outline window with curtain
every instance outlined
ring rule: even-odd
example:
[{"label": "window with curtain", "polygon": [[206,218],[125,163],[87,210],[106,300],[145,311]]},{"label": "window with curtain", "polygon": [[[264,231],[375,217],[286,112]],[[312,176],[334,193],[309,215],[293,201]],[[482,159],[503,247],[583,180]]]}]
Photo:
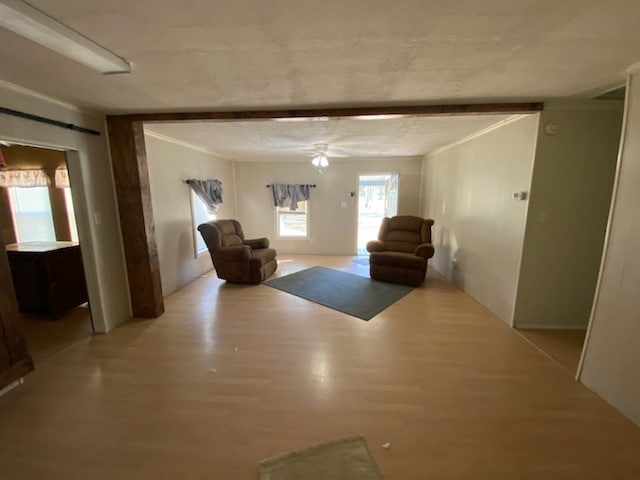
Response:
[{"label": "window with curtain", "polygon": [[30,170],[5,170],[0,172],[0,187],[7,188],[16,238],[18,242],[35,241],[56,241],[49,191],[49,178],[44,170],[38,169]]},{"label": "window with curtain", "polygon": [[36,241],[55,241],[56,239],[48,187],[13,187],[8,188],[10,204],[17,242]]},{"label": "window with curtain", "polygon": [[204,201],[191,189],[191,199],[192,211],[193,229],[195,241],[195,257],[208,251],[205,243],[200,233],[197,229],[198,225],[216,219],[216,215],[209,212],[208,208]]},{"label": "window with curtain", "polygon": [[275,207],[276,219],[276,228],[277,236],[281,238],[291,238],[304,239],[309,238],[309,226],[308,205],[310,188],[316,187],[315,185],[305,184],[284,184],[275,183],[266,186],[271,188],[272,198]]}]

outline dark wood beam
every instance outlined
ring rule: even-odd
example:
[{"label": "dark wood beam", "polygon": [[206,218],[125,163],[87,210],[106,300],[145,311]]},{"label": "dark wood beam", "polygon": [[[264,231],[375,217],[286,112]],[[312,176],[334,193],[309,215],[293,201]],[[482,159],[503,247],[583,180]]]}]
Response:
[{"label": "dark wood beam", "polygon": [[109,141],[114,175],[122,235],[126,259],[132,310],[134,317],[153,318],[158,317],[164,312],[164,308],[152,206],[144,135],[142,123],[121,117],[109,117],[107,121]]},{"label": "dark wood beam", "polygon": [[343,108],[325,108],[266,110],[181,112],[159,113],[144,113],[120,115],[114,115],[113,117],[125,118],[130,121],[151,122],[208,121],[216,121],[261,120],[279,118],[316,118],[320,117],[337,118],[364,116],[388,115],[423,116],[445,116],[491,114],[512,114],[533,113],[543,110],[543,103],[532,102],[521,103],[450,104],[438,105],[365,107]]}]

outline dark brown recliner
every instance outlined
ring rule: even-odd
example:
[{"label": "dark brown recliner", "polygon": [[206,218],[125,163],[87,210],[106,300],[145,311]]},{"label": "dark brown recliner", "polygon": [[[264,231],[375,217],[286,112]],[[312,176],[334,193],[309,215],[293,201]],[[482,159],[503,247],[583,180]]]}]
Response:
[{"label": "dark brown recliner", "polygon": [[276,251],[270,247],[268,238],[245,239],[243,231],[239,222],[235,220],[216,220],[199,225],[198,228],[209,250],[218,277],[232,283],[242,283],[259,284],[274,273],[277,267]]},{"label": "dark brown recliner", "polygon": [[431,243],[431,227],[435,221],[413,216],[397,216],[383,218],[379,233],[378,240],[368,242],[366,247],[370,254],[370,278],[387,282],[417,286],[423,283],[426,274],[428,259],[434,255],[434,249]]}]

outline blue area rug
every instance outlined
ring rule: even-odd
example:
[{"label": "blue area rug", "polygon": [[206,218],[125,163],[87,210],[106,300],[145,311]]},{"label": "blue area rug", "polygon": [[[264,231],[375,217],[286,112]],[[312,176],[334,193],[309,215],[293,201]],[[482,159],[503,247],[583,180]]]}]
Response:
[{"label": "blue area rug", "polygon": [[364,320],[369,320],[395,302],[413,290],[413,287],[381,282],[356,275],[324,267],[317,266],[282,277],[266,281],[265,285],[278,289]]}]

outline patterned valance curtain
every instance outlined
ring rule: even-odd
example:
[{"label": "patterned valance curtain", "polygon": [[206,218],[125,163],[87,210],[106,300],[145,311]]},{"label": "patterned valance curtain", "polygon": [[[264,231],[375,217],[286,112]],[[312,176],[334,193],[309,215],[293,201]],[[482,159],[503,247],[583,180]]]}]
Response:
[{"label": "patterned valance curtain", "polygon": [[25,169],[21,170],[6,170],[0,171],[0,187],[36,187],[49,186],[50,180],[46,172],[41,169]]},{"label": "patterned valance curtain", "polygon": [[67,168],[63,167],[58,167],[55,172],[54,183],[56,188],[66,188],[70,187],[68,172]]},{"label": "patterned valance curtain", "polygon": [[194,192],[206,205],[209,212],[213,214],[217,212],[219,205],[223,203],[223,192],[222,183],[216,179],[201,180],[195,179],[189,179],[185,181],[191,188]]},{"label": "patterned valance curtain", "polygon": [[297,210],[298,206],[298,202],[309,200],[309,196],[311,185],[307,184],[272,184],[271,186],[274,202],[274,206],[281,207],[288,205],[291,211]]}]

